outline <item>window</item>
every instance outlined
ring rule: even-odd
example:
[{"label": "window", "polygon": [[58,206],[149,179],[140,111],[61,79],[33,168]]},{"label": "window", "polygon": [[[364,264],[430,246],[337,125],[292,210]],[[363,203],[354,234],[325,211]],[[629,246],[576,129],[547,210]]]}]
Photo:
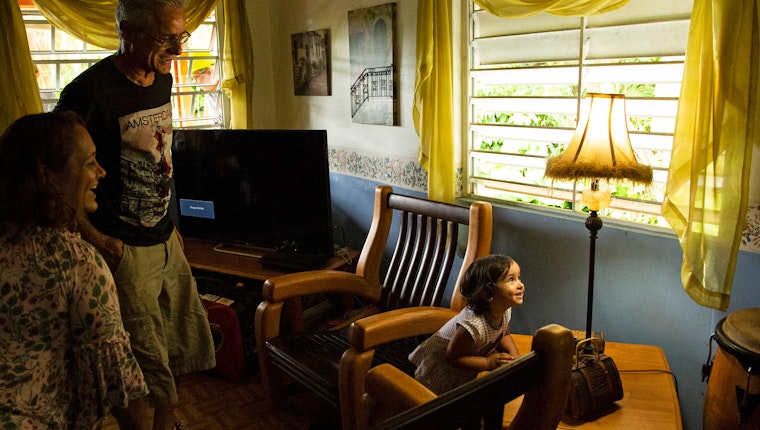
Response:
[{"label": "window", "polygon": [[[216,13],[212,12],[202,24],[194,31],[184,46],[183,55],[174,61],[172,74],[174,79],[172,94],[173,118],[174,126],[178,128],[218,128],[224,125],[224,112],[221,93],[221,66],[219,58],[218,24],[216,20]],[[50,111],[55,107],[62,89],[85,69],[114,52],[91,45],[56,28],[28,1],[20,1],[21,8],[26,30],[29,47],[37,75],[44,112]]]},{"label": "window", "polygon": [[654,167],[654,183],[649,186],[635,186],[629,183],[610,184],[613,197],[612,205],[601,212],[607,217],[638,223],[668,227],[660,214],[667,178],[690,19],[691,0],[638,0],[610,13],[586,17],[562,17],[544,13],[529,18],[513,19],[499,18],[471,4],[470,11],[469,51],[470,57],[466,161],[464,194],[469,196],[552,207],[577,212],[585,211],[579,195],[586,184],[550,180],[543,177],[547,157],[560,154],[573,135],[581,99],[589,92],[625,94],[630,140],[640,161]]}]

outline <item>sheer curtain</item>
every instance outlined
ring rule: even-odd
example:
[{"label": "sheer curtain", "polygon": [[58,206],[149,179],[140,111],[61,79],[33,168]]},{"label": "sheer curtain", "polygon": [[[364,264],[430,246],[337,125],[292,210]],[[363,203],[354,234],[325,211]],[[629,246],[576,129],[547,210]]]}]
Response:
[{"label": "sheer curtain", "polygon": [[0,94],[4,94],[0,106],[0,134],[19,117],[29,114],[42,112],[42,106],[39,94],[39,90],[32,61],[29,54],[26,33],[22,17],[17,0],[1,0],[0,5],[0,25],[4,30],[0,42]]},{"label": "sheer curtain", "polygon": [[252,109],[248,108],[252,98],[254,72],[253,65],[253,50],[250,30],[247,18],[245,0],[223,0],[225,27],[224,45],[222,49],[222,56],[223,78],[222,87],[230,102],[230,128],[236,129],[247,129],[253,127],[253,120]]},{"label": "sheer curtain", "polygon": [[420,138],[419,157],[420,165],[428,171],[428,195],[430,199],[446,202],[453,202],[456,195],[456,172],[461,169],[461,161],[457,163],[457,148],[454,139],[453,95],[452,30],[452,0],[418,0],[416,70],[414,93],[413,117],[415,128]]},{"label": "sheer curtain", "polygon": [[[420,139],[419,162],[428,172],[428,194],[430,199],[452,202],[457,194],[456,173],[462,168],[458,163],[458,150],[454,136],[453,100],[452,25],[452,0],[419,0],[417,15],[417,54],[413,114],[415,127]],[[498,16],[512,18],[526,17],[544,12],[560,15],[592,15],[614,10],[626,4],[629,0],[474,0],[477,5]]]},{"label": "sheer curtain", "polygon": [[[11,29],[14,38],[7,34],[3,43],[5,48],[0,54],[3,73],[0,77],[0,93],[5,94],[16,94],[17,106],[10,106],[6,117],[4,105],[1,120],[4,125],[27,113],[38,112],[42,109],[26,36],[17,0],[3,0],[0,19],[4,28]],[[93,45],[108,49],[117,49],[119,44],[114,13],[118,0],[33,0],[43,15],[58,28]],[[223,67],[225,71],[234,69],[237,85],[229,85],[225,91],[232,101],[232,117],[237,118],[236,125],[243,127],[250,124],[247,102],[253,80],[253,66],[251,54],[246,55],[223,55]],[[226,16],[224,53],[232,46],[250,51],[251,46],[247,15],[238,13],[239,9],[245,11],[244,0],[221,0],[224,4],[224,9],[235,12]],[[187,29],[191,32],[200,25],[216,5],[218,1],[196,0],[186,0]],[[20,65],[17,73],[5,73],[14,64]]]},{"label": "sheer curtain", "polygon": [[[115,11],[118,1],[114,0],[33,0],[43,16],[58,28],[88,43],[102,48],[116,50],[119,46],[119,40],[115,25]],[[217,1],[191,0],[186,0],[186,6],[187,30],[191,32],[200,25],[216,5]]]},{"label": "sheer curtain", "polygon": [[629,0],[474,0],[474,2],[484,9],[497,16],[508,18],[522,18],[531,16],[539,13],[546,12],[556,15],[569,16],[579,16],[594,15],[614,10],[626,4]]},{"label": "sheer curtain", "polygon": [[678,236],[683,253],[681,273],[683,287],[692,299],[701,305],[725,311],[729,304],[730,294],[748,201],[751,154],[753,144],[757,141],[760,118],[757,103],[760,92],[758,86],[760,44],[758,40],[759,0],[695,0],[692,13],[690,33],[674,138],[674,144],[663,214]]}]

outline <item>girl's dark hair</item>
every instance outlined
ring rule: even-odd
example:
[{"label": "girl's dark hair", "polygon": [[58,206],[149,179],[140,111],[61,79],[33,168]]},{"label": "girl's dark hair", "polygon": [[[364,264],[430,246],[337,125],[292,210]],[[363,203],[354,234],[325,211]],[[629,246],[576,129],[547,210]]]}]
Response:
[{"label": "girl's dark hair", "polygon": [[505,272],[509,270],[514,261],[511,257],[504,255],[492,254],[475,260],[466,271],[460,287],[460,292],[467,301],[467,306],[471,308],[476,314],[481,314],[489,308],[489,301],[494,294],[495,284]]},{"label": "girl's dark hair", "polygon": [[74,221],[75,210],[64,201],[56,184],[48,181],[42,165],[53,171],[58,172],[64,168],[74,148],[73,130],[76,125],[85,126],[84,122],[76,113],[69,111],[56,112],[27,115],[18,119],[9,126],[0,138],[0,230],[4,233],[11,230],[18,234],[38,226],[45,227],[57,227],[67,225]]}]

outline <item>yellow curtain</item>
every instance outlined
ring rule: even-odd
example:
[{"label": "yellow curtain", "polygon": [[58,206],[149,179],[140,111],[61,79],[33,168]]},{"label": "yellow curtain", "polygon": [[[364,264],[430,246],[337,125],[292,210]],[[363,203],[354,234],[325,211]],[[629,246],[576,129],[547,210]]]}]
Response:
[{"label": "yellow curtain", "polygon": [[[420,139],[419,162],[428,172],[428,194],[431,199],[442,201],[453,201],[456,195],[456,171],[461,166],[456,165],[453,117],[453,108],[452,17],[452,0],[418,0],[417,21],[417,44],[413,115],[415,127]],[[629,0],[473,0],[487,11],[502,17],[519,18],[546,12],[558,15],[573,16],[592,15],[614,10],[626,4]]]},{"label": "yellow curtain", "polygon": [[414,96],[413,117],[415,128],[420,138],[419,161],[422,167],[428,171],[428,195],[430,199],[447,202],[454,202],[456,176],[454,135],[453,121],[452,24],[451,0],[418,0],[416,70]]},{"label": "yellow curtain", "polygon": [[556,15],[567,16],[580,16],[595,15],[614,10],[626,4],[629,0],[474,0],[474,2],[487,11],[497,16],[509,18],[522,18],[531,16],[539,13],[546,12]]},{"label": "yellow curtain", "polygon": [[221,85],[230,102],[231,110],[230,129],[248,129],[253,127],[252,109],[248,108],[252,99],[253,83],[253,52],[250,28],[248,24],[245,0],[223,0],[224,9],[225,29],[224,47],[222,54],[224,80]]},{"label": "yellow curtain", "polygon": [[684,290],[700,305],[724,311],[728,308],[736,261],[747,207],[752,146],[758,138],[756,129],[760,124],[758,76],[760,45],[758,41],[759,0],[695,0],[693,9],[668,182],[662,213],[678,236],[683,253],[681,274]]},{"label": "yellow curtain", "polygon": [[[90,44],[106,49],[116,50],[120,46],[115,24],[115,10],[119,0],[33,0],[43,16],[58,28]],[[216,6],[217,0],[212,1],[204,0],[185,0],[187,21],[186,28],[190,32],[196,29]]]},{"label": "yellow curtain", "polygon": [[0,134],[14,121],[20,117],[29,114],[43,112],[34,67],[29,53],[26,32],[18,3],[18,0],[1,0],[0,5],[0,22],[3,32],[0,43],[0,94],[3,94],[0,106]]}]

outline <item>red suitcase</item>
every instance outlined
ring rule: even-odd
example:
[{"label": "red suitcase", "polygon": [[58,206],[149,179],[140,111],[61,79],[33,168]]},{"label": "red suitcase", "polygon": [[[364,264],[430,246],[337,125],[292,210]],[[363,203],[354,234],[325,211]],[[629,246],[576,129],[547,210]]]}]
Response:
[{"label": "red suitcase", "polygon": [[202,301],[207,310],[216,352],[216,366],[213,372],[235,381],[243,379],[246,375],[244,348],[240,324],[237,313],[230,305],[226,304],[224,298],[216,296],[202,295]]}]

